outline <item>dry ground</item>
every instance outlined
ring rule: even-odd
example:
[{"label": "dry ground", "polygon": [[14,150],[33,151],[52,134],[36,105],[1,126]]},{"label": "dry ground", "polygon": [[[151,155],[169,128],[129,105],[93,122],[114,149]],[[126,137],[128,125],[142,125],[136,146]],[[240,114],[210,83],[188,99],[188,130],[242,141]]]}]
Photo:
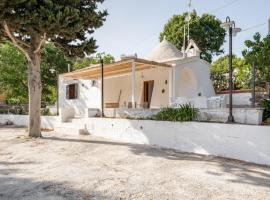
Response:
[{"label": "dry ground", "polygon": [[215,158],[175,152],[171,150],[163,150],[148,146],[119,143],[89,136],[72,137],[54,133],[43,133],[44,139],[28,139],[24,128],[14,128],[0,127],[0,200],[13,199],[27,200],[38,199],[141,199],[175,199],[179,200],[200,199],[210,200],[231,199],[253,200],[258,199],[270,199],[270,168],[219,158]]}]

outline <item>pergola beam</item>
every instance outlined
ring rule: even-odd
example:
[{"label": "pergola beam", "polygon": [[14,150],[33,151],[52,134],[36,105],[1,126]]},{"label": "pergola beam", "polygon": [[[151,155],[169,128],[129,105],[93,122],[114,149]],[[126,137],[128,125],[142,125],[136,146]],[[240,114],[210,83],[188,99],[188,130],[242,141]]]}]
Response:
[{"label": "pergola beam", "polygon": [[[131,73],[133,64],[137,65],[136,66],[136,71],[148,69],[155,67],[163,67],[170,68],[173,66],[164,63],[160,63],[152,61],[136,58],[137,59],[132,59],[120,61],[110,64],[108,64],[104,66],[104,77],[120,75]],[[101,72],[100,65],[96,65],[92,67],[90,67],[61,75],[64,77],[66,77],[80,79],[99,79],[101,75]]]},{"label": "pergola beam", "polygon": [[136,63],[134,62],[133,61],[132,66],[131,81],[132,97],[131,101],[132,103],[132,107],[133,109],[136,108]]}]

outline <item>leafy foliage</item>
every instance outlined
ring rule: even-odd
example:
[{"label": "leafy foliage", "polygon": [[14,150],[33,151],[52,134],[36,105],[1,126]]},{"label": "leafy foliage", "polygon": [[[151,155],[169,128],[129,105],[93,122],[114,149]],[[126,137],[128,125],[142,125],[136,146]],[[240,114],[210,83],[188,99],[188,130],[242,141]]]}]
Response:
[{"label": "leafy foliage", "polygon": [[265,99],[261,102],[263,109],[264,107],[263,120],[268,120],[266,119],[270,118],[270,100],[269,99]]},{"label": "leafy foliage", "polygon": [[41,52],[43,57],[41,64],[41,69],[42,91],[42,101],[46,104],[51,104],[55,102],[57,97],[57,84],[58,74],[60,74],[68,72],[68,65],[72,66],[72,62],[68,61],[65,57],[65,55],[63,51],[55,46],[51,43],[44,43],[43,47]]},{"label": "leafy foliage", "polygon": [[[227,55],[222,57],[221,57],[211,65],[211,78],[213,82],[215,90],[218,92],[223,90],[227,90],[229,87],[229,82],[228,78],[229,70],[229,63],[228,65],[229,60],[229,56]],[[234,89],[246,89],[250,87],[251,79],[251,65],[246,62],[245,59],[236,57],[237,56],[233,56],[233,60],[234,80]]]},{"label": "leafy foliage", "polygon": [[50,41],[63,50],[68,57],[83,57],[87,54],[94,53],[97,47],[96,42],[91,36],[95,29],[103,25],[107,12],[98,10],[98,4],[105,0],[18,0],[0,0],[0,39],[11,41],[24,55],[28,64],[28,80],[29,102],[29,136],[41,137],[41,114],[41,96],[42,86],[40,72],[40,64],[42,59],[41,48],[45,41]]},{"label": "leafy foliage", "polygon": [[256,33],[253,37],[253,40],[247,40],[246,39],[245,44],[247,48],[242,53],[247,62],[251,64],[254,62],[256,63],[256,66],[258,70],[258,74],[257,75],[258,79],[259,79],[263,81],[270,82],[270,34],[264,38],[262,38],[260,34]]},{"label": "leafy foliage", "polygon": [[[224,52],[221,48],[225,40],[226,32],[223,28],[220,27],[221,21],[214,16],[207,14],[203,14],[201,17],[197,15],[196,11],[191,12],[190,35],[192,40],[193,39],[202,51],[201,57],[207,61],[211,62],[213,55],[219,55]],[[163,31],[160,35],[160,40],[163,40],[164,36],[166,36],[166,39],[173,43],[178,49],[182,49],[184,37],[184,27],[186,24],[185,19],[189,13],[185,13],[181,15],[174,15],[168,22],[164,27]]]},{"label": "leafy foliage", "polygon": [[[28,104],[28,96],[27,73],[27,64],[23,55],[15,46],[8,42],[7,42],[0,45],[0,87],[7,97],[7,103],[13,105],[24,104]],[[44,58],[41,64],[41,70],[42,88],[43,86],[42,95],[42,101],[46,104],[51,104],[56,101],[57,79],[57,74],[63,73],[68,71],[68,65],[70,62],[66,60],[63,51],[57,48],[51,43],[44,43],[42,50],[42,54]],[[50,69],[54,69],[55,71],[53,74]]]},{"label": "leafy foliage", "polygon": [[51,116],[52,115],[49,108],[43,108],[41,111],[41,115],[44,116]]},{"label": "leafy foliage", "polygon": [[77,59],[75,63],[74,64],[74,70],[82,69],[86,67],[90,67],[88,66],[98,64],[100,63],[100,57],[102,57],[104,62],[104,64],[109,64],[115,62],[115,58],[112,55],[104,53],[97,53],[95,57],[89,57],[81,58]]},{"label": "leafy foliage", "polygon": [[[103,2],[103,0],[67,0],[63,1],[55,0],[48,0],[44,1],[38,0],[2,0],[0,4],[0,23],[2,24],[6,23],[11,31],[18,33],[15,36],[17,41],[25,50],[28,49],[31,51],[32,46],[36,46],[35,40],[41,40],[42,36],[52,42],[59,47],[61,47],[68,56],[75,56],[84,57],[85,53],[89,54],[93,53],[96,48],[95,40],[91,37],[88,37],[95,31],[93,30],[103,25],[104,20],[107,15],[107,11],[97,11],[97,4]],[[4,27],[0,27],[0,36],[10,39],[3,33],[5,32]]]},{"label": "leafy foliage", "polygon": [[185,105],[180,105],[179,108],[164,108],[152,118],[156,119],[154,120],[167,121],[177,121],[182,122],[187,121],[191,121],[195,119],[196,119],[198,113],[198,109],[197,109],[193,107],[189,104],[183,104]]},{"label": "leafy foliage", "polygon": [[27,69],[27,65],[24,57],[22,53],[15,47],[10,43],[5,43],[0,45],[0,86],[1,90],[5,93],[5,95],[7,98],[7,103],[14,104],[25,104],[28,102]]}]

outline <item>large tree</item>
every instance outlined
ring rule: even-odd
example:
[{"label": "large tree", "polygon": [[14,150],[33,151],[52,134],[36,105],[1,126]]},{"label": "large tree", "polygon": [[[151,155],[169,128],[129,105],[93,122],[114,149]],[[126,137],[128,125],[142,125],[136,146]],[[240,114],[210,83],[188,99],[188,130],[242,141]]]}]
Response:
[{"label": "large tree", "polygon": [[[207,61],[211,62],[214,55],[220,55],[223,51],[222,46],[225,40],[226,32],[223,28],[220,27],[221,21],[214,16],[208,14],[204,14],[201,16],[197,15],[196,11],[192,11],[190,15],[190,38],[194,40],[202,51],[201,57]],[[189,13],[184,13],[181,15],[175,15],[168,21],[160,35],[160,40],[162,41],[164,37],[171,42],[180,50],[181,50],[183,46],[184,34],[184,27],[186,27],[186,42],[187,40],[187,24],[185,20]],[[187,41],[186,44],[187,46]]]},{"label": "large tree", "polygon": [[[269,34],[264,38],[263,39],[259,33],[255,33],[254,37],[253,35],[253,40],[246,40],[245,43],[246,47],[247,47],[242,53],[247,62],[251,64],[255,62],[257,70],[257,78],[262,82],[266,82],[269,86],[270,78],[270,34]],[[269,93],[270,95],[270,90]]]},{"label": "large tree", "polygon": [[[229,89],[229,67],[228,63],[229,59],[228,55],[221,57],[217,60],[211,65],[211,78],[213,82],[215,90],[218,92]],[[234,89],[246,89],[250,87],[251,75],[251,65],[246,62],[244,58],[240,58],[233,55],[234,85]]]},{"label": "large tree", "polygon": [[28,79],[29,101],[29,136],[36,137],[41,137],[41,98],[42,86],[40,73],[41,55],[41,48],[44,42],[47,40],[62,48],[68,56],[83,56],[87,54],[93,53],[96,47],[94,39],[90,37],[94,30],[102,25],[108,12],[97,10],[98,3],[101,3],[105,0],[18,0],[0,0],[0,38],[11,41],[24,55],[28,64]]}]

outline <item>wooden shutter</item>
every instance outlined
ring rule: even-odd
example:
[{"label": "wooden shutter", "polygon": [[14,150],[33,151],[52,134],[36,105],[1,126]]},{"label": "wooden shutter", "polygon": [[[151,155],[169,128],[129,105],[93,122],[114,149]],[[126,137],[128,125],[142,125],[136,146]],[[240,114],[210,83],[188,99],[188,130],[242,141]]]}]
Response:
[{"label": "wooden shutter", "polygon": [[78,84],[69,84],[71,85],[67,85],[66,88],[66,99],[77,99],[78,97]]}]

